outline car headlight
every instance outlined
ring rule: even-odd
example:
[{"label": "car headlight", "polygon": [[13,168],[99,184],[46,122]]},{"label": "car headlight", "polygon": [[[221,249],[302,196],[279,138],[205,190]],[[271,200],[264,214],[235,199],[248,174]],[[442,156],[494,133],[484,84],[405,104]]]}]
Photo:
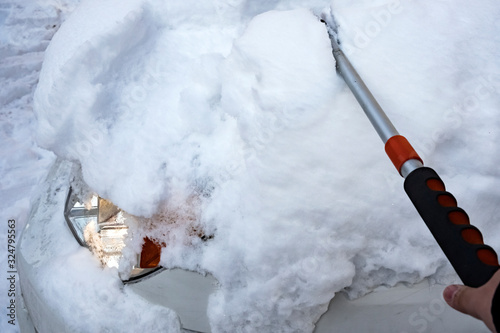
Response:
[{"label": "car headlight", "polygon": [[[126,221],[137,218],[122,210],[109,201],[95,195],[87,200],[81,200],[75,195],[74,191],[70,188],[65,207],[64,215],[69,227],[79,244],[90,249],[92,253],[98,257],[104,266],[119,268],[119,264],[123,254],[122,252],[125,247],[125,240],[128,233],[128,226]],[[125,283],[136,282],[161,270],[159,264],[162,246],[146,237],[143,244],[141,253],[137,255],[129,276],[123,280]]]}]

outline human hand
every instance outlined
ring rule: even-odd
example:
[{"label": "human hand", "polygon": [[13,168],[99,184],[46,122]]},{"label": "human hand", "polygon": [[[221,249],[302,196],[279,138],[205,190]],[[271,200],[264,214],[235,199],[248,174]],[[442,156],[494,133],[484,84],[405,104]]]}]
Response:
[{"label": "human hand", "polygon": [[480,287],[474,288],[461,285],[451,285],[446,287],[443,292],[444,299],[453,309],[472,316],[483,321],[492,332],[496,332],[496,331],[493,321],[491,310],[493,297],[500,282],[500,270],[498,270],[487,283]]}]

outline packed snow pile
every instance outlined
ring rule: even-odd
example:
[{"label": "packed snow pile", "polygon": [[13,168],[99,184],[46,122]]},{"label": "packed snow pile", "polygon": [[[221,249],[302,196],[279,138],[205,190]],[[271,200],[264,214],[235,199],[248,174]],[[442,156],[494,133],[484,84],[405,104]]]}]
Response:
[{"label": "packed snow pile", "polygon": [[336,71],[326,28],[315,15],[332,11],[338,20],[341,44],[397,127],[409,137],[426,162],[434,166],[485,235],[486,242],[498,248],[500,231],[494,220],[495,205],[500,194],[498,163],[500,63],[497,58],[500,45],[500,6],[492,0],[473,5],[465,1],[378,1],[376,5],[367,0],[352,5],[350,1],[234,1],[84,0],[62,26],[47,49],[34,104],[38,120],[37,143],[60,156],[81,163],[85,184],[132,215],[150,217],[168,207],[193,212],[195,220],[212,238],[204,243],[178,230],[183,224],[158,226],[150,236],[160,238],[171,234],[160,264],[211,273],[220,282],[220,289],[211,297],[208,311],[213,331],[310,332],[336,292],[345,290],[354,298],[379,285],[393,285],[400,281],[414,283],[425,277],[449,278],[450,267],[402,191],[401,181],[385,156],[380,141]]}]

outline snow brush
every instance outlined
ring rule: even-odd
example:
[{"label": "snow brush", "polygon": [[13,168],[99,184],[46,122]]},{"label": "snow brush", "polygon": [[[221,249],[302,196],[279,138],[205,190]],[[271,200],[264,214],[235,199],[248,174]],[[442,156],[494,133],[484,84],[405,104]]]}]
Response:
[{"label": "snow brush", "polygon": [[385,151],[400,174],[405,179],[404,188],[410,199],[449,261],[464,284],[471,287],[479,287],[486,283],[499,268],[498,256],[491,247],[484,244],[481,232],[471,224],[467,213],[457,206],[457,201],[453,195],[446,191],[444,183],[439,176],[432,168],[424,167],[422,160],[405,137],[400,135],[341,49],[338,39],[337,26],[332,16],[323,15],[320,19],[326,25],[331,42],[333,55],[336,61],[336,68],[352,92],[385,145]]}]

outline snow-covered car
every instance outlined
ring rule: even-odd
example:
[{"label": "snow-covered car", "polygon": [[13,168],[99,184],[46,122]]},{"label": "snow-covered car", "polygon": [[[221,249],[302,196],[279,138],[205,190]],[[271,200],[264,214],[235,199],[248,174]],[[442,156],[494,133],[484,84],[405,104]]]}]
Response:
[{"label": "snow-covered car", "polygon": [[[118,280],[113,271],[117,269],[123,251],[127,228],[121,219],[133,218],[101,198],[90,196],[88,202],[79,199],[71,187],[71,182],[78,170],[74,163],[58,159],[53,166],[34,206],[27,226],[23,233],[18,253],[18,265],[22,295],[18,295],[18,304],[23,305],[18,315],[21,332],[103,332],[132,332],[138,327],[145,327],[154,331],[178,331],[181,327],[187,332],[211,332],[207,311],[209,297],[218,287],[217,281],[209,274],[204,275],[183,269],[141,268],[158,264],[154,257],[160,253],[143,246],[142,257],[138,258],[130,275]],[[330,302],[328,310],[316,324],[315,333],[342,332],[488,332],[485,326],[477,320],[460,314],[447,306],[441,297],[443,286],[424,281],[416,285],[398,285],[391,288],[381,286],[366,296],[351,301],[344,295],[337,296]],[[88,303],[81,304],[80,293],[89,299]],[[58,282],[52,285],[44,282],[47,277]],[[57,269],[62,266],[71,266],[74,270]],[[169,309],[174,310],[176,315],[169,314]],[[58,297],[67,293],[71,297]]]},{"label": "snow-covered car", "polygon": [[[474,40],[484,41],[497,36],[487,28],[497,17],[488,7],[456,6],[444,1],[405,4],[404,12],[394,1],[361,1],[354,12],[350,1],[233,1],[85,0],[62,25],[47,49],[34,99],[38,144],[59,156],[40,189],[18,248],[18,268],[20,277],[23,331],[54,332],[190,332],[487,332],[482,323],[448,308],[440,295],[445,284],[456,282],[458,278],[401,189],[400,178],[394,176],[375,135],[336,70],[328,33],[318,14],[335,10],[342,46],[387,110],[407,108],[395,117],[399,127],[422,143],[415,146],[431,159],[442,150],[458,149],[453,132],[466,125],[496,134],[496,94],[482,99],[480,123],[471,122],[468,111],[442,119],[445,106],[464,96],[462,90],[452,90],[456,77],[476,78],[461,71],[465,65],[480,69],[481,58],[457,54],[455,47],[469,28],[478,33]],[[498,178],[489,178],[489,171],[473,173],[487,157],[496,165],[490,146],[470,136],[459,142],[477,157],[465,158],[463,153],[446,155],[448,163],[441,176],[472,177],[478,186],[469,189],[461,181],[453,184],[454,193],[473,202],[484,193],[499,193]],[[449,11],[461,17],[479,13],[488,19],[457,21],[452,32],[444,28],[442,21],[424,13],[440,13]],[[495,212],[480,203],[467,210],[487,222]],[[495,54],[484,51],[491,72],[500,71]],[[488,84],[497,86],[500,80],[483,73]],[[437,45],[441,46],[435,58],[428,53]],[[493,232],[494,224],[480,229]],[[420,70],[409,70],[409,62]],[[428,32],[441,29],[442,35]]]}]

